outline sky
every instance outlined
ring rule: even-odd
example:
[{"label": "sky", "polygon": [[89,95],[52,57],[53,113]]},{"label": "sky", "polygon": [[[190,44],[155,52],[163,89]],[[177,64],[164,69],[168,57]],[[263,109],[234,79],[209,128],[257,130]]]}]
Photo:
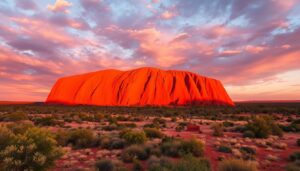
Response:
[{"label": "sky", "polygon": [[217,79],[223,83],[228,93],[234,101],[261,100],[300,100],[300,0],[175,0],[45,0],[41,1],[33,0],[0,0],[0,101],[44,101],[56,80],[61,77],[111,68],[125,70],[143,67],[155,67],[168,70],[172,69],[181,70],[186,70]]}]

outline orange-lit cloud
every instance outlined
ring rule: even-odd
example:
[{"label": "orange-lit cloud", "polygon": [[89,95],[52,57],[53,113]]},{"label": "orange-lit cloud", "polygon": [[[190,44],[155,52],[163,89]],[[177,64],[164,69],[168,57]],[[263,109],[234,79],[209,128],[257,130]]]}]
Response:
[{"label": "orange-lit cloud", "polygon": [[[30,98],[37,100],[44,100],[50,87],[58,77],[109,68],[128,69],[144,66],[158,67],[164,69],[188,70],[194,72],[221,80],[229,89],[229,94],[233,95],[234,99],[261,98],[275,99],[285,94],[286,99],[294,99],[298,94],[298,86],[291,87],[288,85],[300,85],[291,79],[284,79],[285,73],[289,73],[289,78],[298,76],[295,70],[299,69],[300,28],[299,17],[300,2],[296,0],[267,0],[239,1],[232,3],[220,0],[198,3],[194,0],[188,1],[155,0],[151,1],[141,1],[137,0],[123,1],[80,0],[76,1],[64,0],[56,0],[51,2],[28,0],[19,0],[14,3],[9,2],[2,5],[0,19],[5,24],[0,25],[0,86],[0,100]],[[286,81],[286,84],[279,83],[278,78]],[[288,93],[289,89],[296,93]],[[247,88],[244,94],[242,88]],[[20,85],[26,85],[24,89]],[[15,95],[10,96],[8,92]]]},{"label": "orange-lit cloud", "polygon": [[47,8],[48,9],[54,12],[61,12],[68,13],[70,12],[66,9],[71,6],[72,6],[72,3],[69,2],[65,0],[56,0],[55,4],[51,5],[48,5]]}]

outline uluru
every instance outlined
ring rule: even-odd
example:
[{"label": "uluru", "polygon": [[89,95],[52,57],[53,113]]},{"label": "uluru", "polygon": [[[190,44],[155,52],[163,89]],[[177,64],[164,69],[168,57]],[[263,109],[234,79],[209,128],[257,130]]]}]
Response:
[{"label": "uluru", "polygon": [[174,106],[197,105],[226,105],[233,106],[234,104],[219,80],[199,75],[198,74],[186,71],[170,70],[163,70],[155,68],[145,67],[126,71],[122,71],[113,69],[103,70],[84,74],[65,77],[58,79],[47,98],[46,103],[54,103],[74,105],[88,105],[111,106]]}]

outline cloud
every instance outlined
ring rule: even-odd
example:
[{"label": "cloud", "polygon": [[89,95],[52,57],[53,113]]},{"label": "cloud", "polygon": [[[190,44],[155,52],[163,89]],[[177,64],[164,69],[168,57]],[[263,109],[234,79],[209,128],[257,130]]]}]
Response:
[{"label": "cloud", "polygon": [[[254,1],[242,1],[220,0],[213,1],[205,0],[201,3],[196,0],[183,1],[179,0],[150,1],[128,0],[130,1],[82,0],[74,1],[58,0],[47,6],[51,12],[43,10],[44,2],[34,1],[16,0],[14,4],[5,3],[0,6],[0,19],[5,25],[0,25],[0,84],[3,88],[0,93],[9,99],[7,91],[14,93],[24,91],[30,91],[22,96],[24,98],[29,98],[31,93],[33,99],[43,99],[54,82],[58,77],[108,68],[115,68],[128,69],[143,66],[151,66],[166,69],[177,69],[188,70],[203,75],[219,79],[228,86],[234,86],[229,90],[235,92],[236,97],[246,98],[249,94],[241,94],[239,88],[249,85],[260,85],[265,82],[269,83],[277,79],[277,75],[299,69],[300,27],[298,20],[299,16],[300,2],[295,0],[282,1],[278,0]],[[70,6],[75,9],[73,13],[68,13]],[[19,85],[27,85],[23,90]],[[20,99],[16,96],[12,98]]]},{"label": "cloud", "polygon": [[56,0],[55,4],[51,5],[49,5],[48,4],[47,9],[54,12],[58,12],[69,13],[69,10],[66,9],[71,6],[72,6],[72,3],[69,2],[65,0]]},{"label": "cloud", "polygon": [[175,18],[175,14],[169,11],[166,11],[161,14],[162,19],[168,20],[173,18],[174,16]]}]

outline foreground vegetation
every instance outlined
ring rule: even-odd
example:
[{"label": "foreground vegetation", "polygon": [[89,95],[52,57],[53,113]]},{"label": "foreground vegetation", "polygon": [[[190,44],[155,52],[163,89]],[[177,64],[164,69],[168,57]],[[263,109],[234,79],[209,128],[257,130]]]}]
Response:
[{"label": "foreground vegetation", "polygon": [[[242,170],[253,171],[271,169],[268,163],[277,164],[283,169],[290,171],[299,169],[300,153],[300,136],[298,136],[300,131],[299,104],[295,103],[287,104],[248,104],[240,103],[235,108],[222,106],[212,107],[182,107],[178,108],[154,107],[107,107],[85,106],[67,106],[38,104],[24,105],[0,105],[0,170],[41,170],[58,169],[119,171],[131,170],[170,171],[174,170],[179,171],[189,170],[202,171],[217,170],[221,171]],[[268,153],[262,157],[261,153]],[[289,138],[284,137],[289,134]]]}]

